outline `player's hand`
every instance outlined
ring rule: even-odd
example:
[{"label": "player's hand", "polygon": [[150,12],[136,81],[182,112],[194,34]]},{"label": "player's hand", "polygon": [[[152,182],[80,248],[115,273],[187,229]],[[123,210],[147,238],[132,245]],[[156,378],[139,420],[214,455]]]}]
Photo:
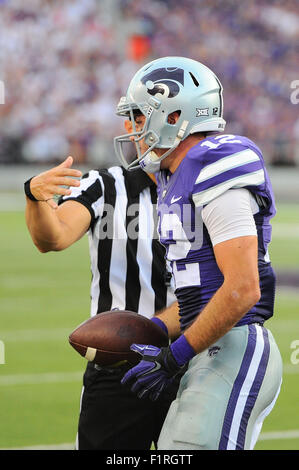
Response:
[{"label": "player's hand", "polygon": [[[57,209],[58,206],[53,199],[53,195],[68,195],[72,192],[68,187],[76,187],[80,185],[80,182],[73,177],[81,177],[82,173],[81,171],[71,168],[73,163],[73,159],[70,155],[59,165],[32,178],[30,185],[30,191],[37,200],[46,201],[52,209]],[[67,186],[67,188],[62,186]]]},{"label": "player's hand", "polygon": [[131,391],[137,394],[140,399],[147,396],[152,400],[156,400],[164,389],[172,382],[176,374],[180,372],[181,368],[176,361],[169,347],[165,347],[159,348],[151,345],[133,344],[130,349],[134,351],[142,356],[142,360],[125,374],[121,382],[123,384],[132,384]]}]

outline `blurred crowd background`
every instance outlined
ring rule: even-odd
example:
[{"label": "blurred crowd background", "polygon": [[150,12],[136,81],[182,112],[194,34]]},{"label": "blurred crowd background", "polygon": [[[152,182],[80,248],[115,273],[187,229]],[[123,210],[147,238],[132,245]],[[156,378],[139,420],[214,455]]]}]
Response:
[{"label": "blurred crowd background", "polygon": [[227,133],[244,134],[256,142],[262,149],[267,163],[275,165],[299,165],[299,104],[291,103],[292,83],[299,80],[299,11],[298,0],[252,0],[248,2],[233,0],[71,0],[0,0],[0,79],[5,83],[5,103],[0,105],[0,164],[36,163],[51,164],[58,163],[71,153],[77,163],[105,166],[116,162],[113,147],[113,136],[123,132],[123,120],[115,116],[116,104],[125,91],[131,77],[141,65],[155,58],[168,55],[188,56],[209,66],[219,76],[224,88],[224,117],[227,122]]}]

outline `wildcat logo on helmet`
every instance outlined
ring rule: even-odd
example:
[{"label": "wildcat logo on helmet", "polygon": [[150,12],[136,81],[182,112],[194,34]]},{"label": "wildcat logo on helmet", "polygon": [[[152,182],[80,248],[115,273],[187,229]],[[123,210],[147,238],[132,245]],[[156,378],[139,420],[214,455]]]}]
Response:
[{"label": "wildcat logo on helmet", "polygon": [[173,67],[167,68],[160,68],[153,71],[145,75],[140,81],[147,87],[147,91],[149,94],[154,96],[158,94],[165,95],[165,97],[172,98],[178,95],[180,88],[179,83],[184,86],[184,70],[179,68]]}]

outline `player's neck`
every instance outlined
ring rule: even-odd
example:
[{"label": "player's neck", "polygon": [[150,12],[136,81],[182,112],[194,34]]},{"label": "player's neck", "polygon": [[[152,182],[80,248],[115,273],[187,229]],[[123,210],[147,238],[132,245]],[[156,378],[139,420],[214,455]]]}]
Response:
[{"label": "player's neck", "polygon": [[189,150],[193,147],[199,142],[206,137],[198,135],[190,135],[183,141],[179,145],[172,153],[161,162],[161,169],[168,169],[172,173],[174,173],[181,163],[187,154]]},{"label": "player's neck", "polygon": [[155,175],[151,173],[147,173],[148,177],[156,184],[157,184],[157,181]]}]

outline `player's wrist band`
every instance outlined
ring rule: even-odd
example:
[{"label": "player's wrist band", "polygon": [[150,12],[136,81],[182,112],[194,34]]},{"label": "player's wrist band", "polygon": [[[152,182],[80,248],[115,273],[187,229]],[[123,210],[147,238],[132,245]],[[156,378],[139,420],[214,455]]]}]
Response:
[{"label": "player's wrist band", "polygon": [[24,190],[26,195],[29,199],[33,201],[38,202],[38,201],[32,193],[30,188],[30,184],[33,177],[32,177],[24,183]]},{"label": "player's wrist band", "polygon": [[164,322],[159,318],[157,317],[152,317],[151,320],[153,322],[159,326],[159,327],[163,329],[163,330],[167,335],[168,337],[168,329]]},{"label": "player's wrist band", "polygon": [[191,346],[184,335],[183,333],[179,338],[170,345],[170,349],[175,359],[179,366],[183,366],[185,364],[190,360],[196,355],[196,353]]}]

